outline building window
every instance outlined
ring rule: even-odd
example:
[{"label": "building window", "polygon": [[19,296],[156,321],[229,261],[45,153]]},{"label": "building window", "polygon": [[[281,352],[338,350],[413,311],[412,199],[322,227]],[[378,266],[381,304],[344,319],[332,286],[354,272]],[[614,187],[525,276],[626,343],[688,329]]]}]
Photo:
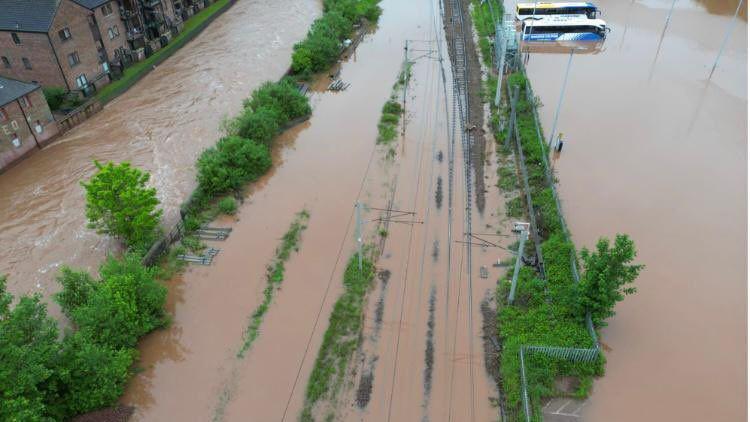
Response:
[{"label": "building window", "polygon": [[68,55],[68,60],[70,67],[73,67],[80,63],[80,59],[78,54],[77,52],[73,52]]},{"label": "building window", "polygon": [[2,56],[0,59],[2,62],[4,67],[7,68],[11,68],[11,64],[9,60],[6,56]]},{"label": "building window", "polygon": [[85,74],[82,74],[76,78],[76,82],[77,86],[81,89],[85,88],[88,84]]},{"label": "building window", "polygon": [[37,134],[42,134],[44,130],[44,128],[40,121],[38,120],[35,122],[34,129]]},{"label": "building window", "polygon": [[17,33],[11,33],[11,35],[13,42],[17,45],[21,45],[21,42],[19,38]]},{"label": "building window", "polygon": [[116,26],[112,26],[114,27],[109,28],[108,32],[110,39],[112,39],[117,37],[120,35],[119,30],[120,29]]},{"label": "building window", "polygon": [[14,147],[18,148],[21,146],[21,142],[16,132],[12,136],[11,142]]},{"label": "building window", "polygon": [[8,115],[6,111],[2,108],[0,108],[0,122],[2,122],[8,119]]},{"label": "building window", "polygon": [[112,7],[109,3],[101,7],[101,11],[103,15],[104,16],[108,16],[112,14]]},{"label": "building window", "polygon": [[30,70],[32,70],[32,66],[30,61],[29,59],[24,57],[23,59],[22,57],[23,66],[24,64],[25,69]]},{"label": "building window", "polygon": [[32,104],[28,95],[25,95],[20,98],[20,102],[23,108],[29,108],[33,105]]},{"label": "building window", "polygon": [[71,34],[69,28],[65,27],[66,28],[61,29],[58,33],[60,40],[64,42],[70,39],[71,38]]}]

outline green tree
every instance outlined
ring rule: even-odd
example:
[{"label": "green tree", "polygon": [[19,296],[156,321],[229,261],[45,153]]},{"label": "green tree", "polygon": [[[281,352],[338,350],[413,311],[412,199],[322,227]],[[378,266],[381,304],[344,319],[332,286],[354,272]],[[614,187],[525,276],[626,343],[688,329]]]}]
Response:
[{"label": "green tree", "polygon": [[238,190],[247,182],[256,180],[270,168],[272,161],[268,147],[260,143],[235,136],[228,136],[220,140],[215,147],[209,148],[203,152],[197,163],[197,179],[201,191],[211,197],[233,190]]},{"label": "green tree", "polygon": [[57,278],[63,289],[53,295],[54,299],[61,307],[64,313],[70,318],[73,311],[79,307],[87,303],[96,286],[94,280],[88,272],[84,271],[77,271],[67,266],[64,266]]},{"label": "green tree", "polygon": [[269,107],[265,106],[255,110],[247,109],[237,119],[236,123],[237,129],[236,134],[241,137],[249,139],[270,146],[274,138],[279,133],[279,127],[278,120],[279,112]]},{"label": "green tree", "polygon": [[266,82],[253,92],[250,99],[246,99],[243,104],[247,108],[254,110],[258,110],[262,107],[267,107],[275,111],[278,125],[282,126],[293,119],[311,114],[311,108],[309,104],[309,99],[304,95],[300,93],[295,83],[289,78],[285,78],[279,82]]},{"label": "green tree", "polygon": [[85,305],[73,310],[71,319],[81,331],[99,344],[106,345],[116,349],[126,347],[130,348],[135,347],[138,338],[156,328],[163,326],[167,322],[164,310],[167,289],[156,281],[157,269],[141,266],[139,257],[132,253],[120,260],[110,257],[100,268],[101,280]]},{"label": "green tree", "polygon": [[46,306],[41,300],[39,295],[21,297],[18,303],[11,309],[12,296],[6,292],[6,278],[0,275],[0,421],[42,421],[50,420],[47,416],[46,403],[54,398],[53,374],[59,351],[58,330],[55,321],[48,316]]},{"label": "green tree", "polygon": [[116,164],[109,162],[103,165],[95,161],[98,172],[87,182],[81,183],[86,192],[86,215],[89,221],[89,227],[95,229],[100,233],[106,233],[123,239],[128,246],[133,249],[144,248],[154,239],[157,228],[159,224],[162,211],[156,209],[159,203],[155,189],[147,187],[147,183],[150,178],[150,174],[132,166],[127,162]]},{"label": "green tree", "polygon": [[122,394],[130,373],[129,369],[137,353],[134,349],[125,348],[117,349],[104,345],[97,344],[83,332],[80,331],[67,335],[62,343],[60,362],[56,375],[59,379],[61,394],[60,402],[66,415],[77,415],[101,408],[113,405]]},{"label": "green tree", "polygon": [[597,243],[595,253],[584,248],[581,252],[581,257],[585,270],[576,289],[579,316],[591,311],[592,319],[595,325],[599,327],[606,325],[605,320],[615,314],[614,309],[616,303],[623,300],[625,296],[636,292],[636,287],[632,285],[644,266],[630,263],[636,258],[636,251],[634,243],[627,235],[619,234],[615,237],[614,245],[610,247],[610,241],[602,237]]}]

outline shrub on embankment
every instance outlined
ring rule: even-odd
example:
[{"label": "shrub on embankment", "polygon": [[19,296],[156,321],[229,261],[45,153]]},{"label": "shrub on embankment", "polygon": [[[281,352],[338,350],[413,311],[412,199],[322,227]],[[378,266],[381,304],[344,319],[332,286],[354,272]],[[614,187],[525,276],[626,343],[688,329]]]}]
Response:
[{"label": "shrub on embankment", "polygon": [[209,220],[214,213],[204,213],[214,201],[226,193],[239,191],[248,183],[256,180],[270,169],[272,162],[270,151],[273,141],[285,127],[297,120],[309,116],[311,109],[308,98],[300,92],[295,83],[290,78],[285,78],[278,82],[266,82],[253,92],[250,97],[243,102],[243,109],[237,117],[228,120],[223,124],[227,135],[219,140],[216,145],[205,150],[196,162],[198,187],[185,206],[191,224],[186,224],[186,230],[194,230],[204,221]]},{"label": "shrub on embankment", "polygon": [[57,322],[48,316],[46,306],[39,295],[22,296],[12,308],[13,297],[5,291],[5,277],[0,277],[0,386],[0,421],[33,421],[64,420],[76,415],[115,404],[132,372],[131,367],[137,357],[136,342],[142,336],[167,322],[164,307],[167,289],[156,281],[156,269],[142,266],[138,256],[128,255],[120,260],[109,257],[100,269],[100,280],[96,281],[87,273],[64,268],[58,278],[63,290],[54,297],[72,321],[75,329],[65,331],[61,340]]},{"label": "shrub on embankment", "polygon": [[[601,239],[594,253],[583,250],[581,254],[584,264],[580,283],[575,282],[570,259],[577,256],[573,243],[569,241],[551,188],[548,184],[544,160],[549,151],[536,129],[534,117],[535,104],[527,101],[526,91],[528,81],[521,73],[508,76],[509,85],[519,87],[520,93],[517,105],[517,128],[528,174],[530,192],[535,210],[541,244],[546,280],[542,280],[529,266],[522,268],[518,280],[515,302],[511,305],[506,302],[511,282],[507,278],[500,281],[497,289],[499,334],[502,340],[501,368],[503,389],[507,408],[514,410],[521,409],[521,387],[519,350],[521,345],[588,349],[593,347],[592,338],[585,325],[585,315],[590,312],[594,316],[595,326],[602,327],[604,318],[612,316],[614,304],[635,291],[631,284],[643,267],[631,264],[635,256],[635,245],[626,235],[617,235],[612,249],[606,239]],[[541,397],[560,395],[587,396],[594,377],[604,375],[604,357],[600,354],[594,362],[574,361],[551,357],[542,353],[527,353],[525,363],[527,382],[532,409],[539,409]],[[574,376],[580,381],[575,391],[558,391],[555,381],[562,376]],[[504,134],[497,141],[503,143]]]},{"label": "shrub on embankment", "polygon": [[355,23],[365,19],[373,22],[377,20],[381,13],[381,9],[378,5],[379,0],[324,0],[324,14],[314,22],[305,39],[294,46],[291,69],[293,74],[307,79],[313,74],[326,69],[336,62],[343,48],[342,42],[351,36]]}]

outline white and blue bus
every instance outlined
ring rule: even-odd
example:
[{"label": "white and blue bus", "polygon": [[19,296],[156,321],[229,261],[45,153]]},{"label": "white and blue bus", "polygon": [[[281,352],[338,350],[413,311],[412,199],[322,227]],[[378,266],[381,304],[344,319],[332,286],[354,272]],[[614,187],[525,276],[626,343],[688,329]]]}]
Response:
[{"label": "white and blue bus", "polygon": [[558,16],[582,16],[590,19],[594,19],[601,13],[593,3],[587,2],[537,2],[535,3],[518,3],[516,7],[516,19],[520,21],[524,21],[528,19],[542,19],[551,15]]},{"label": "white and blue bus", "polygon": [[524,21],[521,26],[521,39],[524,41],[600,41],[606,38],[606,34],[610,29],[606,26],[606,22],[600,19],[591,19],[580,17],[546,17],[545,19]]}]

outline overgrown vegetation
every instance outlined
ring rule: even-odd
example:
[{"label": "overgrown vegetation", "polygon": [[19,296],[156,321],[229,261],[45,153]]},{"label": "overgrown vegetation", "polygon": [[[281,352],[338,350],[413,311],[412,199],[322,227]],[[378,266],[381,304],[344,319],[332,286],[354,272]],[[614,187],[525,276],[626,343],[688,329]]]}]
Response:
[{"label": "overgrown vegetation", "polygon": [[[528,101],[525,91],[527,82],[522,74],[514,74],[509,77],[510,86],[519,86],[520,94],[517,106],[517,125],[529,178],[529,184],[541,237],[546,279],[542,281],[531,267],[523,267],[519,276],[515,302],[511,305],[506,302],[511,282],[507,278],[500,281],[497,289],[499,334],[502,340],[501,369],[506,406],[512,411],[521,409],[521,391],[519,349],[523,345],[575,348],[587,349],[593,347],[592,338],[585,325],[585,315],[591,311],[597,328],[601,326],[605,318],[613,315],[614,304],[635,291],[631,284],[643,267],[631,264],[635,256],[635,245],[626,235],[617,235],[614,246],[610,248],[606,238],[599,241],[596,252],[582,251],[583,273],[580,284],[576,284],[570,261],[576,254],[574,245],[567,239],[554,196],[545,176],[544,155],[548,153],[547,146],[538,138],[533,113],[536,105]],[[534,413],[539,412],[541,397],[565,395],[582,398],[588,394],[594,377],[604,375],[604,357],[600,353],[594,362],[573,361],[551,357],[541,353],[527,353],[525,364],[529,395]],[[563,376],[575,376],[579,382],[575,391],[559,391],[554,381]],[[504,134],[497,141],[503,142]]]},{"label": "overgrown vegetation", "polygon": [[237,211],[237,202],[232,196],[228,196],[221,199],[218,203],[218,207],[221,212],[228,215],[234,215]]},{"label": "overgrown vegetation", "polygon": [[49,107],[51,111],[55,111],[60,109],[65,99],[66,93],[65,88],[61,87],[43,87],[42,90]]},{"label": "overgrown vegetation", "polygon": [[103,165],[95,160],[94,164],[99,171],[87,182],[80,182],[86,193],[86,216],[89,222],[88,227],[94,229],[99,233],[103,233],[122,239],[131,250],[145,250],[155,238],[160,221],[162,211],[155,208],[160,204],[156,196],[156,189],[147,187],[150,174],[134,167],[127,162],[116,164],[109,162]]},{"label": "overgrown vegetation", "polygon": [[350,258],[343,279],[344,291],[335,304],[329,320],[329,325],[323,337],[323,342],[321,346],[306,388],[305,402],[300,419],[305,422],[314,421],[313,413],[316,403],[325,398],[335,398],[338,393],[346,375],[346,369],[360,341],[360,331],[362,327],[362,315],[365,302],[365,296],[372,283],[375,273],[375,265],[369,257],[363,257],[362,271],[360,271],[356,254]]},{"label": "overgrown vegetation", "polygon": [[256,180],[270,169],[272,162],[270,151],[273,141],[283,129],[298,119],[305,118],[312,113],[308,98],[300,93],[295,82],[287,77],[278,82],[266,82],[254,91],[249,98],[245,100],[243,109],[238,116],[223,122],[227,135],[219,140],[215,146],[207,149],[201,155],[196,163],[198,187],[183,207],[185,227],[189,232],[198,228],[204,223],[211,220],[220,212],[224,212],[217,204],[217,199],[229,193],[237,193],[248,183]]},{"label": "overgrown vegetation", "polygon": [[412,74],[411,70],[413,63],[408,61],[403,64],[402,68],[394,85],[389,100],[383,105],[381,118],[378,124],[378,134],[377,143],[382,144],[386,144],[391,142],[397,137],[398,131],[398,126],[404,114],[404,110],[398,100],[398,95],[401,91],[406,89]]},{"label": "overgrown vegetation", "polygon": [[[493,56],[493,45],[495,33],[495,20],[503,17],[503,6],[501,1],[497,0],[472,0],[472,18],[474,26],[479,38],[479,46],[480,52],[483,62],[488,68],[492,68]],[[493,16],[493,10],[495,15]]]},{"label": "overgrown vegetation", "polygon": [[283,237],[281,245],[276,249],[273,261],[267,266],[266,273],[266,286],[263,292],[263,300],[250,317],[249,324],[244,334],[242,345],[237,354],[237,357],[242,358],[249,349],[256,338],[258,337],[260,326],[267,311],[271,304],[275,293],[279,288],[284,278],[285,264],[293,251],[297,251],[302,232],[306,229],[309,217],[309,213],[306,209],[297,214],[290,227]]},{"label": "overgrown vegetation", "polygon": [[32,421],[65,420],[75,415],[115,404],[131,374],[131,366],[138,354],[135,346],[138,338],[154,329],[165,325],[167,320],[164,310],[167,289],[156,281],[156,269],[143,267],[137,255],[127,255],[122,259],[108,258],[100,269],[100,280],[96,281],[88,273],[64,267],[58,278],[62,286],[62,291],[54,297],[74,324],[75,330],[65,330],[61,340],[57,323],[49,316],[40,295],[22,296],[13,308],[13,297],[6,292],[6,278],[0,276],[0,358],[3,363],[0,373],[0,421]]},{"label": "overgrown vegetation", "polygon": [[372,22],[376,22],[382,12],[378,4],[380,0],[324,0],[324,14],[314,22],[305,39],[294,46],[291,70],[296,76],[307,79],[315,73],[326,69],[335,63],[344,48],[343,41],[351,36],[355,25],[365,20]]}]

